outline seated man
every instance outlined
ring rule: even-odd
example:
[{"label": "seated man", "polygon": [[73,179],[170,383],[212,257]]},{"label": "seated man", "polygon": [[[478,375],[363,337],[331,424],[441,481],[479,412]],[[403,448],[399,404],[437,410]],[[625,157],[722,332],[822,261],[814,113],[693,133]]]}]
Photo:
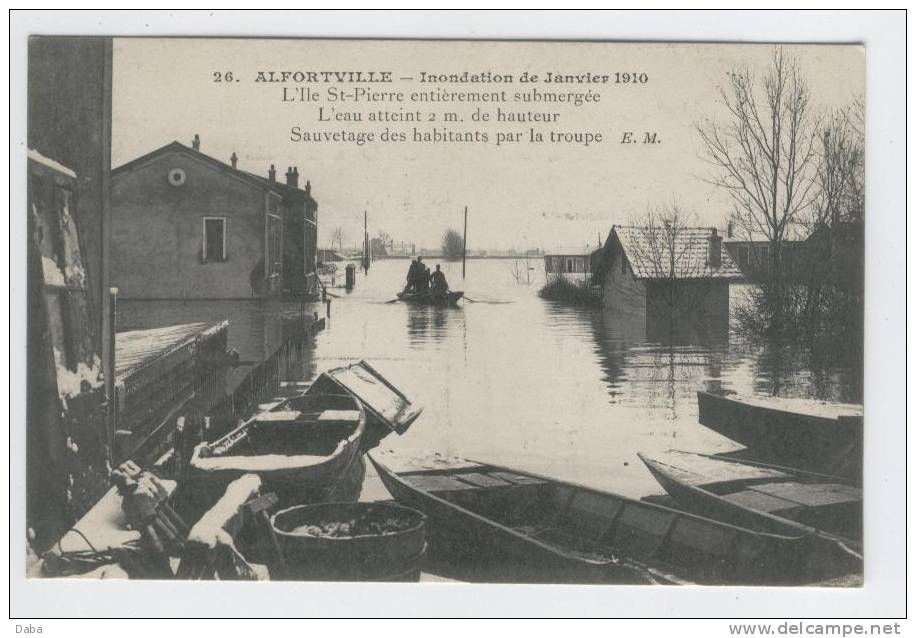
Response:
[{"label": "seated man", "polygon": [[435,270],[430,277],[431,283],[431,291],[435,294],[441,294],[448,291],[448,284],[444,274],[441,270],[441,266],[437,264]]}]

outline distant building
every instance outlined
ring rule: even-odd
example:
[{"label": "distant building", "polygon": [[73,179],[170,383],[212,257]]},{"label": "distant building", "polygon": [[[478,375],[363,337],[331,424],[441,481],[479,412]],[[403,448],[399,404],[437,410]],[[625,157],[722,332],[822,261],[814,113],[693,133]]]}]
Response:
[{"label": "distant building", "polygon": [[277,182],[273,165],[265,178],[239,169],[234,152],[229,164],[199,152],[200,140],[196,135],[191,148],[175,141],[112,170],[112,213],[111,280],[125,298],[168,299],[232,299],[261,298],[284,293],[305,295],[317,290],[317,205],[308,182],[300,189],[298,168],[288,168],[285,183]]},{"label": "distant building", "polygon": [[370,239],[370,254],[373,258],[387,256],[388,252],[386,242],[381,238],[375,237]]},{"label": "distant building", "polygon": [[667,236],[666,230],[632,226],[613,226],[603,247],[591,254],[592,285],[601,287],[605,306],[626,314],[646,316],[648,325],[670,325],[686,320],[717,333],[727,330],[729,309],[729,283],[741,278],[741,272],[728,253],[722,249],[722,238],[714,228],[681,228]]},{"label": "distant building", "polygon": [[[771,241],[760,233],[756,233],[751,237],[736,235],[733,222],[729,222],[722,245],[740,269],[745,278],[750,281],[765,279],[771,268]],[[784,239],[782,243],[782,256],[785,272],[790,273],[796,270],[796,262],[804,246],[804,241]]]},{"label": "distant building", "polygon": [[562,277],[574,282],[588,284],[591,279],[591,261],[590,256],[593,250],[588,247],[564,248],[551,251],[545,251],[544,258],[545,270],[548,280],[557,277]]}]

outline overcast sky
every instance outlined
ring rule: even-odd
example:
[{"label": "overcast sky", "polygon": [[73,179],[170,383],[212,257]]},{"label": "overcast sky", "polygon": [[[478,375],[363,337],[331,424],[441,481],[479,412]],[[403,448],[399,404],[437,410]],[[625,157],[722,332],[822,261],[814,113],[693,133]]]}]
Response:
[{"label": "overcast sky", "polygon": [[[446,227],[461,228],[463,206],[469,206],[468,248],[591,246],[615,224],[631,221],[648,207],[676,200],[704,225],[723,225],[730,209],[726,196],[698,178],[710,170],[702,161],[694,124],[707,118],[723,118],[717,92],[730,69],[744,66],[763,74],[773,50],[769,45],[740,45],[456,42],[139,39],[116,39],[114,47],[112,165],[117,166],[174,140],[189,144],[195,133],[201,135],[201,151],[228,162],[233,151],[239,155],[239,168],[266,175],[270,163],[277,165],[279,179],[288,165],[298,165],[302,182],[310,179],[319,207],[319,242],[328,246],[333,227],[343,227],[348,243],[355,244],[361,236],[363,210],[369,211],[370,234],[387,231],[394,239],[436,248]],[[558,122],[538,127],[543,130],[600,132],[605,141],[588,147],[550,144],[386,143],[363,145],[290,142],[290,127],[324,131],[384,129],[384,123],[318,124],[316,104],[281,102],[281,85],[253,83],[257,71],[391,70],[396,82],[371,88],[409,92],[439,87],[454,90],[485,90],[493,85],[428,85],[398,78],[419,76],[420,72],[447,73],[487,71],[520,74],[640,72],[649,77],[642,85],[600,85],[506,84],[510,98],[516,91],[601,91],[601,102],[576,108],[559,105],[499,104],[504,111],[561,112]],[[790,46],[809,82],[817,110],[843,107],[864,90],[864,49],[853,46]],[[468,121],[476,105],[455,107],[465,122],[415,125],[424,129],[446,126],[458,132],[482,127],[493,138],[498,127]],[[656,132],[659,145],[619,144],[623,132]],[[231,71],[240,82],[213,82],[213,73]],[[428,110],[428,106],[403,103],[405,110]],[[528,123],[498,129],[528,131]],[[312,84],[308,86],[323,93],[330,84]],[[410,131],[412,123],[394,126]],[[496,104],[482,108],[495,112]]]}]

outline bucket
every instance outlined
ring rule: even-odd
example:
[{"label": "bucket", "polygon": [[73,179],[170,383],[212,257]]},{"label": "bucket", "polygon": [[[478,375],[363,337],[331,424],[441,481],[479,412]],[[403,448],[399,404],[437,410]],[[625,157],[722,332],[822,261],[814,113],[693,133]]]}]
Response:
[{"label": "bucket", "polygon": [[322,503],[324,504],[294,506],[276,513],[271,520],[286,562],[286,578],[296,580],[354,581],[419,581],[419,565],[426,553],[425,515],[418,511],[393,503]]}]

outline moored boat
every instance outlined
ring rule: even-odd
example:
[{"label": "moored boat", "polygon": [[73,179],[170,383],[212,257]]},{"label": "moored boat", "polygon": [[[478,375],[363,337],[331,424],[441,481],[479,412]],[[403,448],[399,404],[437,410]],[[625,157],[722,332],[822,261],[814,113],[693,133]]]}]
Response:
[{"label": "moored boat", "polygon": [[765,456],[789,463],[849,476],[857,476],[861,470],[863,419],[863,405],[788,398],[753,396],[734,394],[716,394],[699,390],[697,394],[700,423],[748,447]]},{"label": "moored boat", "polygon": [[784,534],[753,531],[666,507],[504,467],[460,460],[436,463],[434,469],[395,471],[368,455],[386,488],[400,502],[423,512],[430,518],[430,551],[457,557],[464,563],[474,557],[488,573],[486,580],[520,582],[556,582],[754,584],[786,584],[819,580],[834,567],[813,555],[810,531],[793,529]]},{"label": "moored boat", "polygon": [[447,291],[438,293],[427,290],[420,292],[401,292],[397,294],[397,298],[401,301],[411,303],[434,306],[448,306],[455,307],[463,296],[463,291]]},{"label": "moored boat", "polygon": [[321,496],[334,489],[360,454],[360,443],[366,424],[366,416],[361,402],[354,395],[341,391],[335,393],[326,391],[327,384],[315,382],[303,395],[282,401],[267,411],[261,412],[216,441],[198,446],[190,459],[188,478],[205,488],[208,483],[223,484],[246,473],[258,474],[268,489],[275,491],[282,501],[297,502]]},{"label": "moored boat", "polygon": [[665,490],[681,505],[703,515],[764,532],[787,535],[808,534],[821,540],[820,545],[840,548],[851,556],[861,558],[862,510],[862,491],[838,477],[767,464],[681,451],[671,451],[651,458],[641,453],[639,457]]},{"label": "moored boat", "polygon": [[[331,393],[340,392],[350,393],[359,399],[366,413],[366,429],[361,446],[365,450],[373,448],[386,436],[393,432],[399,435],[404,434],[423,412],[423,408],[415,406],[406,395],[391,383],[378,371],[365,360],[352,365],[335,368],[327,371],[314,382],[319,388]],[[291,399],[288,404],[295,407],[298,399]]]}]

